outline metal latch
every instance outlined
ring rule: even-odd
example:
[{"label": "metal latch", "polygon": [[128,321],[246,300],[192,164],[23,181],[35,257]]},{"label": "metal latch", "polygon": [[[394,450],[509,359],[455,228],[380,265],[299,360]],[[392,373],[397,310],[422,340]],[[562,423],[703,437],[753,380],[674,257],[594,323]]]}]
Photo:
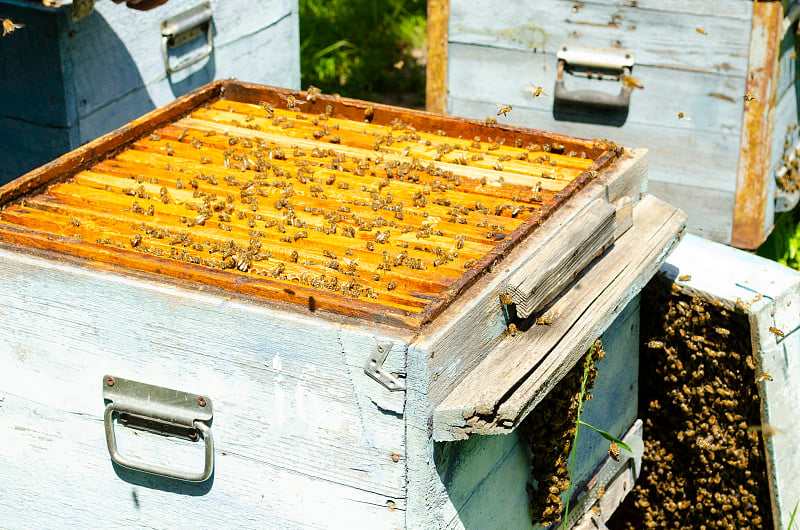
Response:
[{"label": "metal latch", "polygon": [[629,106],[632,87],[623,82],[618,96],[595,90],[569,90],[565,87],[563,76],[565,71],[571,75],[590,78],[604,79],[608,78],[622,81],[625,76],[629,76],[635,62],[635,57],[632,51],[621,49],[611,49],[595,48],[570,44],[563,44],[557,53],[558,67],[554,93],[554,101],[567,104],[602,107],[618,110],[627,110]]},{"label": "metal latch", "polygon": [[[162,54],[166,70],[171,74],[195,64],[209,56],[213,50],[212,10],[209,3],[205,2],[173,17],[166,19],[161,23],[162,41]],[[177,48],[205,34],[207,42],[201,51],[192,53],[174,64],[170,61],[169,50]]]},{"label": "metal latch", "polygon": [[383,365],[393,345],[389,342],[384,343],[379,343],[369,356],[364,367],[364,372],[391,391],[402,391],[406,390],[406,386],[396,377],[384,369]]},{"label": "metal latch", "polygon": [[[166,388],[107,375],[103,380],[103,397],[106,402],[104,421],[107,445],[112,461],[127,468],[186,481],[201,482],[207,480],[212,474],[214,462],[214,444],[209,424],[214,416],[211,400],[205,396]],[[183,471],[135,460],[120,454],[117,448],[113,417],[116,413],[120,422],[132,428],[195,441],[202,436],[205,446],[204,471],[197,473]]]}]

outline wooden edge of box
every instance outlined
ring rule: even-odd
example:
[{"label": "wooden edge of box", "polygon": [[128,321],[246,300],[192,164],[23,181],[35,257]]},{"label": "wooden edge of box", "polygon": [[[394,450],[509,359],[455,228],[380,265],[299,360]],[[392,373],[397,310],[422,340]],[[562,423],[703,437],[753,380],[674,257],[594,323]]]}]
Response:
[{"label": "wooden edge of box", "polygon": [[561,296],[544,313],[550,320],[550,325],[534,325],[526,331],[506,334],[493,350],[467,374],[436,408],[433,417],[433,438],[438,441],[465,439],[471,434],[501,434],[513,431],[535,406],[578,360],[657,271],[682,235],[687,215],[652,196],[646,196],[635,209],[633,226]]},{"label": "wooden edge of box", "polygon": [[20,198],[25,194],[34,193],[39,189],[67,179],[79,171],[86,169],[103,158],[111,155],[153,129],[181,115],[189,112],[204,102],[220,96],[225,81],[215,81],[186,94],[167,105],[150,112],[124,126],[98,138],[0,187],[0,207]]},{"label": "wooden edge of box", "polygon": [[[647,149],[627,150],[595,180],[591,182],[555,213],[549,221],[529,236],[506,256],[501,268],[487,273],[437,316],[433,323],[421,329],[415,340],[420,348],[430,352],[429,366],[431,377],[428,384],[428,399],[435,408],[453,390],[460,380],[480,362],[501,338],[506,329],[507,323],[503,315],[499,295],[506,290],[509,277],[538,253],[559,233],[594,200],[601,199],[626,207],[628,201],[638,203],[647,190]],[[465,334],[471,338],[464,342]]]},{"label": "wooden edge of box", "polygon": [[[663,269],[667,278],[673,281],[681,292],[718,304],[729,310],[746,314],[750,325],[752,352],[757,362],[757,371],[769,375],[757,382],[761,408],[762,433],[777,430],[773,436],[763,436],[774,528],[786,528],[793,508],[800,494],[800,461],[797,457],[797,440],[800,435],[800,419],[795,411],[800,397],[800,328],[800,272],[763,258],[694,236],[688,235],[669,258]],[[774,333],[770,328],[779,329],[784,336]]]},{"label": "wooden edge of box", "polygon": [[782,34],[783,11],[781,2],[753,2],[753,22],[751,34],[743,120],[735,197],[731,245],[750,250],[757,248],[766,238],[769,232],[765,227],[769,186],[769,181],[773,178],[770,163],[775,108],[774,103],[778,87],[780,65],[778,59]]},{"label": "wooden edge of box", "polygon": [[427,11],[428,26],[427,30],[428,40],[428,50],[426,70],[426,109],[431,112],[446,114],[447,94],[448,43],[449,25],[449,0],[428,0]]}]

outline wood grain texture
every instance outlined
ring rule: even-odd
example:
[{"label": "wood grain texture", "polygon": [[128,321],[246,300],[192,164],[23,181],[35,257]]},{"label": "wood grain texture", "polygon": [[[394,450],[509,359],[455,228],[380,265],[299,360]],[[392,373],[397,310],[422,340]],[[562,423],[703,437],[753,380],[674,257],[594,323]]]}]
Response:
[{"label": "wood grain texture", "polygon": [[438,440],[461,439],[472,433],[498,433],[511,431],[576,361],[654,274],[678,239],[685,222],[685,215],[653,197],[647,197],[634,209],[634,225],[607,253],[602,260],[579,277],[566,293],[549,306],[544,314],[551,319],[552,325],[535,326],[514,336],[507,334],[437,407],[434,416],[434,437]]},{"label": "wood grain texture", "polygon": [[[800,286],[800,273],[768,260],[692,236],[687,236],[670,256],[662,269],[671,280],[683,274],[691,276],[691,280],[680,282],[679,287],[683,292],[721,303],[730,310],[746,311],[751,328],[752,350],[758,362],[757,371],[769,374],[773,380],[762,380],[758,383],[762,409],[762,422],[777,429],[777,434],[766,438],[767,467],[775,526],[779,528],[786,528],[796,501],[800,494],[800,460],[796,441],[800,435],[800,419],[796,412],[796,405],[800,400]],[[779,329],[785,334],[781,337],[769,331],[770,326]]]},{"label": "wood grain texture", "polygon": [[[0,250],[0,291],[6,299],[0,324],[0,358],[5,369],[0,376],[0,394],[18,403],[12,420],[2,422],[3,438],[27,439],[15,452],[33,443],[39,457],[2,468],[0,484],[12,484],[8,474],[22,466],[42,480],[30,481],[0,502],[3,521],[25,521],[27,516],[46,526],[57,520],[57,511],[68,505],[76,509],[65,514],[88,524],[107,515],[107,505],[89,500],[111,490],[125,518],[147,524],[130,499],[130,486],[114,475],[102,437],[100,379],[107,373],[168,387],[204,393],[212,399],[216,411],[212,427],[217,446],[215,484],[192,504],[177,506],[171,494],[154,490],[143,494],[162,510],[169,505],[186,519],[191,512],[224,526],[231,513],[226,506],[247,500],[249,518],[278,517],[288,527],[298,527],[313,519],[321,527],[342,526],[356,505],[381,527],[402,528],[406,503],[404,393],[391,393],[362,372],[367,354],[380,340],[394,343],[384,368],[402,375],[405,371],[405,341],[376,327],[367,332],[255,306],[244,302],[127,277],[70,266]],[[66,504],[63,497],[44,494],[53,471],[66,474],[61,482],[65,497],[85,501]],[[162,459],[172,444],[149,448],[144,457]],[[24,512],[18,505],[35,500],[49,509]],[[64,462],[81,465],[80,480],[67,479],[74,468]],[[297,507],[328,506],[316,515]],[[53,448],[46,433],[54,431],[60,442]],[[140,437],[123,449],[136,451]],[[232,469],[225,471],[227,457],[232,455]],[[48,391],[42,394],[40,381],[47,381]],[[249,485],[258,495],[244,494]],[[395,503],[395,512],[386,506],[389,500]]]},{"label": "wood grain texture", "polygon": [[[506,257],[501,266],[481,279],[463,296],[458,299],[440,315],[434,326],[422,330],[416,342],[418,347],[428,352],[431,378],[428,398],[434,406],[438,405],[505,335],[507,322],[498,296],[507,289],[507,277],[528,261],[533,254],[581,212],[597,197],[613,202],[626,195],[638,200],[646,187],[646,150],[628,151],[609,169],[609,173],[591,183],[553,215],[550,221],[526,239],[523,244]],[[464,342],[463,336],[470,336],[471,340]]]},{"label": "wood grain texture", "polygon": [[428,111],[442,114],[446,112],[447,90],[448,43],[449,8],[450,0],[429,0],[427,6],[428,50],[426,70],[426,107]]},{"label": "wood grain texture", "polygon": [[769,164],[775,112],[774,104],[778,86],[779,66],[778,55],[780,48],[783,13],[781,2],[754,2],[753,7],[753,24],[751,33],[746,94],[755,98],[745,102],[745,109],[741,137],[741,142],[731,245],[746,249],[756,249],[769,234],[765,231],[768,195],[771,177]]},{"label": "wood grain texture", "polygon": [[[508,2],[499,4],[486,0],[465,0],[452,2],[450,12],[449,42],[454,43],[483,45],[498,48],[553,53],[563,42],[603,47],[616,46],[633,50],[636,55],[636,64],[674,69],[717,73],[724,70],[744,77],[747,71],[748,36],[750,29],[750,17],[741,16],[741,1],[723,2],[732,7],[735,17],[717,17],[704,8],[687,8],[687,2],[682,3],[684,8],[672,9],[672,2],[649,3],[649,9],[633,8],[629,2],[584,2],[577,10],[573,10],[574,3],[561,0],[545,0],[534,3]],[[695,28],[704,28],[709,34],[700,34]]]}]

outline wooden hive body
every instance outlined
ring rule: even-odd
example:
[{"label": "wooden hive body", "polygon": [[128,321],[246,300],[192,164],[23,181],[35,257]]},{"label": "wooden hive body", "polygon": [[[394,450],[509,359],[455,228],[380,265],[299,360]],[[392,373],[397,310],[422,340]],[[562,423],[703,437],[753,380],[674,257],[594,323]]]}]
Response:
[{"label": "wooden hive body", "polygon": [[[272,105],[287,105],[289,95],[304,102],[306,93],[217,81],[1,188],[0,293],[8,300],[0,320],[0,357],[6,369],[0,379],[4,435],[13,451],[0,481],[2,519],[23,526],[69,520],[97,521],[113,509],[124,525],[179,524],[192,514],[214,524],[256,524],[275,517],[280,528],[322,527],[421,528],[493,524],[499,512],[477,510],[476,501],[492,494],[479,477],[501,478],[495,471],[502,468],[524,475],[525,459],[514,430],[597,337],[606,334],[608,377],[597,385],[610,391],[594,406],[605,427],[622,437],[631,427],[636,413],[632,396],[616,401],[610,389],[622,386],[635,394],[636,295],[677,241],[685,220],[681,213],[646,194],[644,151],[611,153],[580,140],[529,130],[499,127],[327,96],[305,107],[309,116],[331,104],[332,119],[371,120],[374,130],[398,117],[419,129],[477,135],[584,146],[598,168],[572,189],[566,183],[546,217],[526,232],[514,229],[421,306],[402,305],[376,286],[377,298],[322,289],[282,275],[255,276],[142,251],[153,235],[139,226],[153,216],[135,210],[131,203],[149,198],[126,195],[125,209],[100,222],[113,201],[95,202],[114,181],[79,194],[94,214],[76,217],[76,206],[57,194],[74,179],[122,163],[133,146],[173,149],[171,162],[152,154],[158,165],[179,166],[191,139],[150,138],[156,129],[166,136],[173,122],[189,125],[186,116],[212,112],[220,96],[232,102]],[[106,374],[206,395],[214,402],[215,471],[212,479],[195,485],[110,465],[104,441],[100,387]],[[578,275],[568,291],[532,314],[550,316],[554,324],[511,332],[502,295],[543,248],[554,254],[552,263],[583,262],[603,254],[587,271],[550,283],[559,290]],[[202,459],[200,445],[117,426],[122,451],[166,466],[195,468]],[[585,247],[586,259],[563,260],[571,245],[551,249],[550,242],[577,237],[572,230],[601,204],[610,204],[615,223],[601,247]],[[365,373],[367,360],[380,347],[389,352],[381,368],[404,389],[393,392]],[[596,444],[584,446],[580,477],[591,478],[607,449]],[[55,474],[71,485],[42,501],[41,485]],[[134,214],[145,220],[125,221],[142,239],[134,245],[116,217]],[[514,527],[531,524],[526,507],[521,506],[508,521]],[[11,491],[10,476],[24,471],[37,478]],[[47,217],[36,214],[44,204],[74,209]],[[354,251],[375,239],[382,228],[372,227],[371,238],[352,238]],[[237,128],[237,143],[267,131]],[[507,490],[524,500],[525,480]],[[251,167],[226,167],[237,176],[256,172]],[[170,187],[175,204],[192,202]],[[392,148],[383,146],[372,156],[389,157]],[[214,157],[217,151],[206,146],[196,155]],[[299,253],[314,248],[301,237]],[[398,292],[407,292],[407,282],[398,277]],[[296,202],[302,204],[303,191],[298,183]],[[401,249],[402,239],[393,232],[392,241]],[[508,371],[490,368],[508,361]],[[124,233],[122,249],[112,241]],[[351,147],[343,136],[337,148]],[[97,222],[101,233],[86,232]]]},{"label": "wooden hive body", "polygon": [[[514,105],[506,122],[569,132],[574,135],[611,139],[627,145],[640,145],[650,150],[650,185],[652,192],[688,212],[690,231],[705,238],[747,249],[757,248],[771,232],[775,212],[790,209],[797,201],[797,171],[790,169],[791,177],[776,187],[776,178],[783,178],[798,143],[796,24],[783,23],[790,2],[756,3],[734,0],[713,4],[674,2],[582,2],[494,3],[468,0],[431,2],[430,43],[434,43],[429,64],[428,110],[476,118],[496,115],[497,103]],[[559,51],[562,45],[625,50],[636,56],[632,74],[645,87],[630,94],[630,105],[624,112],[607,112],[596,106],[554,105]],[[594,90],[616,94],[621,88],[619,82],[588,80],[565,74],[565,86],[571,90]],[[531,97],[538,86],[545,94]]]},{"label": "wooden hive body", "polygon": [[[209,0],[214,46],[210,57],[169,75],[162,57],[162,22],[205,3],[199,2],[172,1],[149,11],[139,11],[109,2],[97,2],[93,10],[78,20],[73,20],[71,1],[58,7],[44,7],[41,3],[4,0],[0,5],[4,17],[26,26],[2,39],[3,69],[6,81],[0,89],[0,127],[4,131],[0,145],[0,184],[7,182],[198,87],[215,79],[234,77],[283,86],[300,87],[298,9],[296,0],[262,3]],[[206,36],[201,32],[184,47],[168,51],[174,66],[200,52]],[[255,49],[263,52],[256,57]]]}]

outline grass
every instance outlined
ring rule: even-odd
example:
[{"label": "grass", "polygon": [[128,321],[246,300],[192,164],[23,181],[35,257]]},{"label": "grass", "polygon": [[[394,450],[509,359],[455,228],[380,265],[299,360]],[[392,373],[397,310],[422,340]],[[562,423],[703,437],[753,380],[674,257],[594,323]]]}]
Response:
[{"label": "grass", "polygon": [[778,262],[800,271],[800,208],[796,208],[792,211],[788,212],[776,216],[773,230],[769,237],[761,246],[758,250],[758,255]]},{"label": "grass", "polygon": [[424,104],[425,78],[425,52],[427,35],[426,14],[426,2],[422,0],[386,0],[379,2],[372,0],[299,0],[300,25],[301,81],[303,89],[312,84],[327,93],[337,93],[348,97],[420,107]]}]

